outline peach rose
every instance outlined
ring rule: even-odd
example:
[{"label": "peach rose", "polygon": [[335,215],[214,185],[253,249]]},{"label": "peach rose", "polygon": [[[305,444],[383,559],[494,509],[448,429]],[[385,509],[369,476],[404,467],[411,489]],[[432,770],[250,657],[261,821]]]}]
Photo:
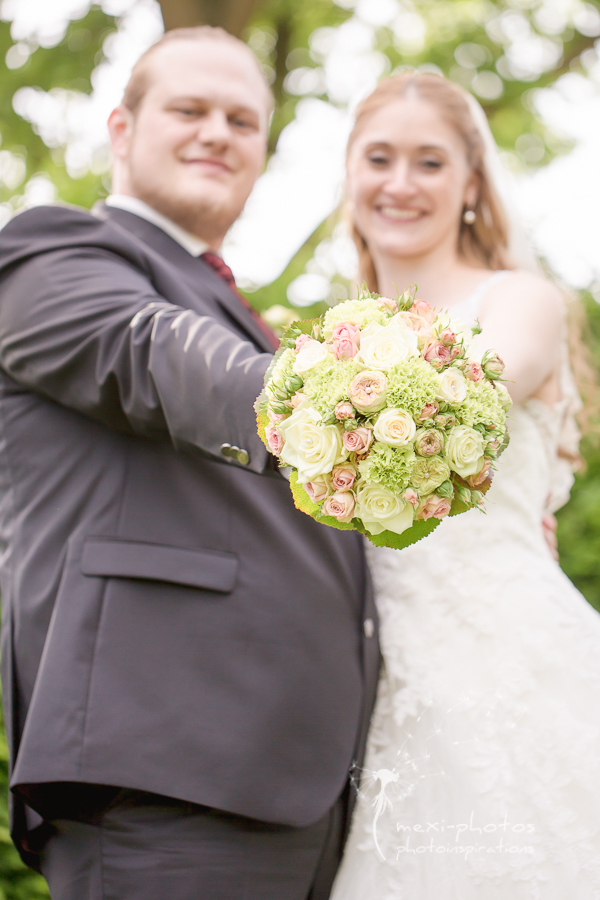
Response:
[{"label": "peach rose", "polygon": [[467,482],[473,489],[483,484],[490,477],[491,471],[491,462],[487,457],[480,471],[466,479]]},{"label": "peach rose", "polygon": [[350,401],[358,412],[367,415],[379,411],[385,404],[386,399],[387,381],[386,377],[382,372],[366,370],[357,374],[350,383],[348,392]]},{"label": "peach rose", "polygon": [[421,507],[416,517],[425,520],[434,517],[440,519],[448,515],[451,508],[451,503],[449,499],[441,498],[436,494],[432,494]]},{"label": "peach rose", "polygon": [[390,309],[393,313],[397,312],[397,302],[393,300],[388,298],[381,297],[377,298],[377,302],[380,307]]},{"label": "peach rose", "polygon": [[319,477],[310,482],[305,483],[303,486],[310,499],[314,502],[320,502],[326,498],[330,491],[329,485],[327,479],[324,477]]},{"label": "peach rose", "polygon": [[395,322],[400,322],[416,334],[423,341],[429,337],[432,331],[430,323],[423,317],[411,311],[406,312],[401,312],[396,315],[393,320]]},{"label": "peach rose", "polygon": [[357,468],[351,463],[344,463],[334,467],[331,474],[331,483],[335,490],[341,492],[350,490],[353,486],[357,476]]},{"label": "peach rose", "polygon": [[354,494],[350,491],[339,492],[339,490],[326,499],[323,505],[322,510],[325,515],[331,516],[342,522],[347,523],[351,521],[353,517],[355,506],[355,499]]},{"label": "peach rose", "polygon": [[424,359],[436,368],[440,368],[451,363],[453,359],[453,349],[436,340],[430,340],[425,345],[422,352]]},{"label": "peach rose", "polygon": [[367,427],[361,426],[352,431],[345,431],[342,438],[342,442],[344,447],[347,451],[362,454],[366,453],[370,447],[373,441],[373,429]]},{"label": "peach rose", "polygon": [[409,311],[425,319],[430,324],[432,324],[436,317],[436,311],[431,307],[427,301],[418,299],[414,301],[414,304]]}]

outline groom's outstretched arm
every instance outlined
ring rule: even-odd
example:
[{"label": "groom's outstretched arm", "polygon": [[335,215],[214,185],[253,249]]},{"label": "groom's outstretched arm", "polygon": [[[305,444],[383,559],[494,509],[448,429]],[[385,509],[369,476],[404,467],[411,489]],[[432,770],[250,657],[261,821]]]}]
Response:
[{"label": "groom's outstretched arm", "polygon": [[263,472],[269,456],[257,435],[253,404],[260,391],[272,355],[263,353],[215,319],[171,303],[155,291],[147,277],[116,252],[78,243],[75,236],[72,245],[25,258],[0,279],[0,365],[18,384],[113,428],[159,439],[170,439],[177,448],[195,447],[225,463],[221,448],[224,443],[248,450],[248,469]]}]

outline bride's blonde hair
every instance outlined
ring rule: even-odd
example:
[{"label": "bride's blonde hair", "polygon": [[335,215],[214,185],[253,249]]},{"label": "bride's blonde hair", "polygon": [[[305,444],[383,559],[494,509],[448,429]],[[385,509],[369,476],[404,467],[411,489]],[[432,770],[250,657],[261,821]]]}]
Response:
[{"label": "bride's blonde hair", "polygon": [[[478,178],[478,197],[474,207],[475,221],[469,225],[461,220],[459,235],[459,253],[471,263],[493,270],[516,268],[508,252],[508,226],[502,204],[484,165],[485,151],[483,140],[461,89],[441,76],[430,73],[406,72],[382,80],[376,89],[359,105],[347,149],[347,159],[357,137],[372,114],[400,99],[416,97],[437,107],[441,115],[461,138],[464,143],[468,165]],[[351,219],[350,223],[352,236],[358,250],[360,277],[373,291],[377,291],[377,278],[369,249],[355,222]]]},{"label": "bride's blonde hair", "polygon": [[[407,71],[382,80],[377,87],[358,107],[353,128],[348,141],[347,161],[355,141],[372,115],[388,105],[400,99],[415,98],[425,101],[436,107],[441,115],[460,137],[464,144],[468,164],[478,178],[478,196],[473,211],[476,217],[471,225],[461,220],[458,241],[458,249],[461,256],[474,265],[493,270],[516,269],[516,265],[509,252],[509,229],[504,207],[485,165],[485,149],[484,142],[462,89],[442,76],[431,73]],[[580,303],[574,302],[570,293],[566,298],[569,312],[569,337],[571,364],[585,405],[579,419],[584,429],[597,417],[600,406],[599,393],[591,356],[581,337],[585,315]],[[358,251],[360,283],[366,283],[371,291],[378,292],[377,277],[371,254],[366,241],[351,214],[347,211],[351,235]]]}]

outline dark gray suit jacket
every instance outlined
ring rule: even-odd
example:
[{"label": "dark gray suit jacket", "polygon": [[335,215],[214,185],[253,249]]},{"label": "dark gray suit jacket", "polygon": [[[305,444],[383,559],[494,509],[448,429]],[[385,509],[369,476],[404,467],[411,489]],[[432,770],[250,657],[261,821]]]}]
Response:
[{"label": "dark gray suit jacket", "polygon": [[[301,826],[317,821],[342,792],[352,760],[361,758],[377,680],[380,651],[364,620],[376,621],[360,537],[324,527],[294,509],[289,489],[256,435],[253,405],[272,355],[265,337],[234,294],[201,259],[194,258],[160,229],[127,211],[100,207],[96,215],[72,207],[41,207],[19,214],[0,233],[0,515],[2,619],[2,677],[15,801],[14,834],[27,861],[25,806],[43,808],[44,785],[62,781],[104,784],[151,791],[270,822]],[[220,453],[225,442],[249,453],[247,466]]]}]

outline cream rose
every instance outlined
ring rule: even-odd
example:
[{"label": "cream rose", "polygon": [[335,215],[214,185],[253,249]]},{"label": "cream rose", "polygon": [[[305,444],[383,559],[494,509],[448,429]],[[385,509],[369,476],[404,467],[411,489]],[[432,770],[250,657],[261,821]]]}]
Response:
[{"label": "cream rose", "polygon": [[280,424],[279,430],[285,441],[280,457],[282,461],[298,469],[298,482],[303,483],[313,481],[319,476],[330,472],[335,464],[344,460],[347,455],[342,443],[341,430],[335,425],[322,425],[320,415],[314,408],[303,406],[296,409],[289,418]]},{"label": "cream rose", "polygon": [[384,326],[373,323],[362,331],[360,349],[356,359],[371,369],[386,371],[409,358],[419,355],[417,334],[413,331],[396,323]]},{"label": "cream rose", "polygon": [[382,485],[374,483],[362,483],[358,488],[356,496],[356,507],[353,514],[361,519],[367,531],[375,535],[387,530],[400,534],[413,525],[414,511],[412,505],[397,496]]},{"label": "cream rose", "polygon": [[457,405],[465,400],[467,393],[467,389],[465,379],[462,373],[457,368],[451,367],[438,376],[438,383],[437,398],[451,405]]},{"label": "cream rose", "polygon": [[293,371],[301,375],[313,368],[319,362],[325,359],[329,353],[326,344],[320,342],[312,339],[303,342],[296,356]]},{"label": "cream rose", "polygon": [[349,398],[355,409],[362,414],[369,415],[380,410],[385,404],[387,385],[386,376],[377,371],[364,371],[357,374],[350,383],[348,391]]},{"label": "cream rose", "polygon": [[485,463],[484,452],[484,441],[482,435],[477,431],[465,425],[460,425],[452,428],[447,440],[446,451],[446,456],[451,468],[459,475],[465,479],[481,471]]},{"label": "cream rose", "polygon": [[374,437],[381,442],[388,445],[396,447],[404,446],[412,442],[416,432],[416,426],[410,414],[404,410],[397,408],[390,408],[382,412],[375,423],[374,432]]}]

